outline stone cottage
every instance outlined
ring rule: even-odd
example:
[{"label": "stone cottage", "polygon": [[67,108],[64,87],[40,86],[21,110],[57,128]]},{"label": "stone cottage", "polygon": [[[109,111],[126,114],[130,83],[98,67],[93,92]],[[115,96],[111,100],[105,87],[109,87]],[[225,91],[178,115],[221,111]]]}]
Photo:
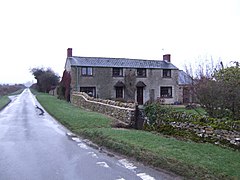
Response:
[{"label": "stone cottage", "polygon": [[116,58],[94,57],[88,57],[72,56],[72,48],[68,48],[64,75],[70,76],[71,80],[66,88],[72,91],[79,91],[87,93],[90,96],[103,99],[124,100],[122,101],[137,102],[140,106],[150,100],[151,101],[159,99],[165,103],[170,104],[183,101],[182,96],[179,92],[179,86],[178,82],[179,78],[179,69],[171,63],[170,54],[163,55],[163,60],[146,60],[138,59]]}]

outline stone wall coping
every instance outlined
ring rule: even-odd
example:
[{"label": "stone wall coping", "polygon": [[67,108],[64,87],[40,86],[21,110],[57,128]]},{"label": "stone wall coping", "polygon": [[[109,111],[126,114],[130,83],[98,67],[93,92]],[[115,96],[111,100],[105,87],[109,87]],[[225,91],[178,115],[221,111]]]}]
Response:
[{"label": "stone wall coping", "polygon": [[97,102],[93,100],[89,100],[82,94],[84,93],[77,92],[73,92],[72,95],[81,96],[83,98],[84,98],[85,101],[97,104],[99,104],[111,107],[118,108],[119,109],[132,111],[136,109],[131,108],[127,108],[113,105],[100,102]]}]

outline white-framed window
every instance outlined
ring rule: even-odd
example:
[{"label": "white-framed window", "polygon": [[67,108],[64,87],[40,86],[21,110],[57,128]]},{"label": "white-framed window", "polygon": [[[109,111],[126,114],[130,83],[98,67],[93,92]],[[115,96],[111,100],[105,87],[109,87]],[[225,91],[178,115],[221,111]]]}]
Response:
[{"label": "white-framed window", "polygon": [[96,87],[80,87],[80,92],[84,92],[90,96],[91,97],[96,97]]},{"label": "white-framed window", "polygon": [[113,68],[112,71],[112,76],[115,77],[122,77],[123,75],[123,68]]},{"label": "white-framed window", "polygon": [[171,78],[171,69],[163,69],[163,78]]},{"label": "white-framed window", "polygon": [[162,86],[164,87],[160,87],[160,97],[165,98],[172,98],[172,87],[170,86]]},{"label": "white-framed window", "polygon": [[93,74],[93,68],[91,67],[82,67],[81,70],[81,75],[84,76],[92,76]]},{"label": "white-framed window", "polygon": [[146,77],[146,69],[144,68],[138,68],[137,71],[137,77]]}]

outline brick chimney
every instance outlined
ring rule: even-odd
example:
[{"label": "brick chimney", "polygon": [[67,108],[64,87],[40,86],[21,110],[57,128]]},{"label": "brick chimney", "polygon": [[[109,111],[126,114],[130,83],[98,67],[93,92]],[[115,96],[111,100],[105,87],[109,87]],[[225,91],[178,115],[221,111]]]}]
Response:
[{"label": "brick chimney", "polygon": [[167,54],[163,55],[163,60],[166,61],[171,62],[171,54]]},{"label": "brick chimney", "polygon": [[67,57],[72,57],[72,48],[68,48],[67,51]]}]

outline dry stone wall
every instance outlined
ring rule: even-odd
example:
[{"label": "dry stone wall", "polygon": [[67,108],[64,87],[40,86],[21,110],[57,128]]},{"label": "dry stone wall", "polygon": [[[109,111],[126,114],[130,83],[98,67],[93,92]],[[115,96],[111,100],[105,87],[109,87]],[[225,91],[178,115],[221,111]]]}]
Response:
[{"label": "dry stone wall", "polygon": [[125,124],[130,125],[134,124],[135,106],[135,104],[133,103],[124,103],[110,100],[106,100],[94,98],[87,95],[86,93],[82,92],[78,92],[74,91],[71,96],[71,103],[79,107],[85,108],[90,110],[105,114],[125,123]]},{"label": "dry stone wall", "polygon": [[215,142],[217,145],[219,141],[223,140],[227,141],[232,144],[237,146],[240,147],[240,132],[236,130],[231,130],[215,129],[209,126],[203,126],[191,123],[185,122],[170,122],[169,124],[174,127],[177,128],[182,129],[189,130],[196,133],[199,137],[209,138],[217,140]]}]

